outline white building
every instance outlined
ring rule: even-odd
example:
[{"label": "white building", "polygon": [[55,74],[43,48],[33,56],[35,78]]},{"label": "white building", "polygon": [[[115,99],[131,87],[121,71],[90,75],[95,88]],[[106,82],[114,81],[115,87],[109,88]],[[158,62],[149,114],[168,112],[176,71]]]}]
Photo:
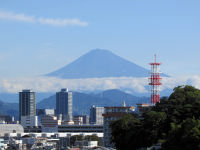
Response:
[{"label": "white building", "polygon": [[75,141],[75,146],[82,147],[88,149],[89,148],[93,148],[98,146],[98,141],[88,141],[84,140],[86,141]]},{"label": "white building", "polygon": [[7,144],[5,144],[4,139],[1,138],[0,141],[0,150],[3,150],[7,148]]},{"label": "white building", "polygon": [[82,125],[83,123],[83,116],[73,116],[73,120],[75,125]]},{"label": "white building", "polygon": [[101,125],[102,124],[103,126],[103,118],[102,114],[104,113],[104,108],[102,107],[97,107],[93,105],[90,109],[90,124],[94,124]]},{"label": "white building", "polygon": [[135,107],[127,107],[124,105],[125,106],[117,107],[104,107],[105,109],[105,113],[103,114],[104,120],[104,146],[107,147],[114,147],[114,145],[110,143],[111,133],[110,123],[113,121],[118,119],[124,116],[129,113],[131,113],[135,111]]},{"label": "white building", "polygon": [[37,127],[38,125],[38,117],[36,116],[21,116],[21,125],[24,127]]},{"label": "white building", "polygon": [[20,133],[24,133],[24,129],[22,125],[18,124],[0,124],[0,137],[2,137],[6,134],[15,133],[16,134]]}]

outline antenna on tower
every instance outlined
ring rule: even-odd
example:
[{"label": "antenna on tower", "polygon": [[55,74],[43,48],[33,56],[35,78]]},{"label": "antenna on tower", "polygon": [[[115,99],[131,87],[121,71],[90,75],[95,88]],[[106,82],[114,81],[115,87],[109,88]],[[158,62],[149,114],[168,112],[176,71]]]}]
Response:
[{"label": "antenna on tower", "polygon": [[160,101],[159,86],[163,84],[159,81],[163,78],[160,77],[159,67],[161,64],[162,63],[157,63],[156,60],[156,54],[154,54],[155,60],[155,62],[154,63],[150,63],[151,67],[151,77],[149,79],[149,84],[151,87],[151,102],[154,106],[157,102],[161,102]]}]

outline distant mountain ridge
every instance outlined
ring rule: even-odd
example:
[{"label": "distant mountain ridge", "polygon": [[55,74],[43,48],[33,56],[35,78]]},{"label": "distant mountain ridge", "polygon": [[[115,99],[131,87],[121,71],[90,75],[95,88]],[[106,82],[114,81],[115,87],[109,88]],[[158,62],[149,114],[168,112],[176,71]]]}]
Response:
[{"label": "distant mountain ridge", "polygon": [[[150,102],[150,98],[148,97],[137,97],[119,90],[118,89],[114,89],[112,90],[108,90],[101,92],[97,94],[89,94],[77,92],[73,92],[73,115],[82,115],[89,114],[90,107],[93,105],[101,107],[108,106],[121,106],[124,100],[126,102],[127,106],[134,106],[138,103],[145,103]],[[10,103],[4,102],[0,100],[0,115],[6,115],[15,116],[16,119],[18,119],[19,111],[19,104],[17,103]],[[53,95],[42,100],[37,103],[37,109],[42,108],[50,108],[55,109],[56,107],[56,96],[54,93]]]},{"label": "distant mountain ridge", "polygon": [[[149,103],[150,99],[149,94],[143,95],[144,96],[140,95],[135,96],[132,94],[127,93],[117,89],[110,89],[112,90],[108,90],[96,93],[89,93],[73,92],[73,113],[74,115],[79,114],[89,114],[89,110],[91,106],[91,105],[102,106],[102,107],[107,106],[121,106],[122,102],[125,101],[128,107],[129,106],[134,106],[138,103]],[[5,99],[3,99],[3,96],[9,97],[9,94],[6,94],[1,97],[0,104],[0,115],[6,114],[7,115],[15,116],[15,118],[18,118],[18,114],[19,104],[17,103],[16,102],[18,102],[18,98],[16,94],[11,94],[11,98],[15,98],[11,101],[13,102],[15,99],[15,104],[10,102],[8,103],[9,98]],[[55,109],[56,103],[56,98],[55,94],[51,93],[46,93],[46,98],[43,99],[39,101],[37,101],[37,109],[40,108],[51,108]],[[38,97],[41,98],[45,96],[45,93],[42,93],[42,95]],[[165,96],[169,96],[170,94],[166,95],[162,95]]]},{"label": "distant mountain ridge", "polygon": [[[89,114],[90,107],[93,105],[101,107],[108,106],[121,106],[124,100],[126,102],[127,106],[134,106],[138,103],[145,103],[150,102],[150,97],[138,97],[124,92],[117,89],[111,89],[113,90],[108,90],[101,92],[97,94],[89,93],[91,94],[77,92],[73,92],[73,115],[80,115]],[[0,102],[0,114],[4,114],[8,115],[13,116],[18,119],[19,104],[17,103],[9,103],[1,101]],[[37,103],[37,109],[42,108],[51,108],[55,109],[56,105],[56,98],[55,94],[54,94],[42,100]]]},{"label": "distant mountain ridge", "polygon": [[0,102],[0,115],[8,115],[16,117],[14,118],[18,120],[19,107],[18,103],[9,103],[3,102],[1,99]]},{"label": "distant mountain ridge", "polygon": [[[77,92],[73,92],[73,113],[74,115],[78,115],[89,114],[90,107],[93,105],[101,107],[108,106],[121,106],[123,101],[125,101],[128,106],[134,106],[138,103],[141,103],[146,102],[144,103],[150,102],[150,98],[148,97],[137,97],[119,90],[115,89],[111,90],[107,90],[102,92],[98,94],[89,94]],[[55,108],[56,104],[56,96],[54,95],[51,96],[37,103],[37,108]]]},{"label": "distant mountain ridge", "polygon": [[79,58],[73,62],[67,65],[62,68],[48,74],[46,74],[46,76],[50,76],[62,78],[67,79],[89,78],[93,78],[114,77],[148,77],[150,71],[131,62],[126,60],[122,57],[118,56],[107,50],[96,49],[89,52]]}]

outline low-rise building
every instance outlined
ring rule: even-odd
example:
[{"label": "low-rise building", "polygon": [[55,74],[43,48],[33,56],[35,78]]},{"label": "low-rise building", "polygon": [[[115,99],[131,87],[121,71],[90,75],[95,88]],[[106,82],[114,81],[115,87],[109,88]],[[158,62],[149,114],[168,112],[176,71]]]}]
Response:
[{"label": "low-rise building", "polygon": [[34,143],[31,148],[31,150],[39,150],[43,149],[50,150],[56,150],[57,148],[57,144],[59,143],[59,139],[55,139],[49,138],[51,139],[45,138],[36,138],[35,142]]},{"label": "low-rise building", "polygon": [[92,107],[91,105],[90,112],[90,124],[94,124],[103,125],[103,118],[102,114],[104,113],[104,108],[102,107],[97,107],[93,105]]},{"label": "low-rise building", "polygon": [[89,116],[87,115],[83,115],[83,124],[89,124]]},{"label": "low-rise building", "polygon": [[38,124],[40,125],[41,124],[41,120],[42,116],[49,115],[55,115],[55,110],[53,109],[36,109],[36,113],[38,117]]},{"label": "low-rise building", "polygon": [[22,125],[18,124],[0,124],[0,137],[2,137],[6,134],[14,133],[18,134],[16,133],[24,133],[24,129]]},{"label": "low-rise building", "polygon": [[83,116],[77,115],[79,116],[73,116],[73,120],[75,125],[82,125],[83,123]]},{"label": "low-rise building", "polygon": [[74,133],[78,132],[87,133],[103,133],[103,125],[61,125],[59,126],[58,127],[58,132],[67,132]]},{"label": "low-rise building", "polygon": [[114,147],[114,145],[110,143],[111,133],[110,123],[115,120],[119,119],[119,118],[124,116],[128,114],[129,113],[133,113],[135,111],[135,107],[127,107],[124,105],[125,106],[117,107],[104,107],[105,109],[105,113],[103,114],[104,120],[104,146],[107,147]]},{"label": "low-rise building", "polygon": [[[101,140],[103,137],[103,133],[92,132],[89,130],[85,131],[87,132],[71,132],[53,133],[17,133],[19,134],[13,133],[7,134],[2,137],[2,141],[0,138],[0,149],[7,146],[10,149],[21,149],[26,150],[24,149],[33,150],[38,150],[45,149],[49,150],[58,149],[69,149],[71,145],[72,146],[70,142],[71,136],[77,135],[86,136],[90,136],[95,135],[99,137]],[[87,146],[84,148],[95,147],[97,144],[97,142],[90,141],[90,138],[89,141],[85,146]]]},{"label": "low-rise building", "polygon": [[21,116],[21,125],[24,127],[34,127],[38,126],[38,117],[36,116]]},{"label": "low-rise building", "polygon": [[136,112],[140,115],[141,115],[146,112],[149,111],[152,107],[152,105],[148,103],[140,103],[142,104],[137,104],[137,111]]},{"label": "low-rise building", "polygon": [[62,120],[58,120],[57,117],[58,116],[48,115],[44,115],[46,116],[42,116],[41,123],[43,126],[48,126],[61,125]]},{"label": "low-rise building", "polygon": [[6,145],[4,139],[0,138],[0,150],[3,150],[7,148],[7,143]]},{"label": "low-rise building", "polygon": [[58,125],[61,125],[62,120],[58,120],[57,117],[58,116],[48,115],[44,115],[46,116],[42,116],[41,120],[42,128],[42,132],[58,132]]},{"label": "low-rise building", "polygon": [[83,141],[75,141],[74,146],[75,144],[75,147],[87,148],[85,149],[89,148],[93,148],[98,146],[98,141],[89,141],[85,140]]}]

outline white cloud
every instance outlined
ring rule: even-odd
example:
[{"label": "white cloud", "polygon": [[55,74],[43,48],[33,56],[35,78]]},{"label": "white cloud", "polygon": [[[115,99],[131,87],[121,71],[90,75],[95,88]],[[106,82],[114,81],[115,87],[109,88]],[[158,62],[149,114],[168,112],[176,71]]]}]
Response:
[{"label": "white cloud", "polygon": [[53,19],[49,18],[47,19],[43,18],[39,18],[38,21],[38,22],[42,24],[46,24],[56,26],[60,26],[75,25],[82,26],[86,26],[89,24],[86,22],[82,22],[78,19]]},{"label": "white cloud", "polygon": [[78,79],[63,79],[51,77],[37,77],[33,78],[26,78],[8,79],[4,79],[0,80],[0,92],[8,92],[15,93],[27,88],[28,89],[33,89],[34,91],[41,92],[53,92],[57,91],[61,88],[66,87],[64,88],[69,88],[70,90],[81,91],[92,91],[97,90],[118,89],[122,89],[129,88],[134,89],[132,90],[139,93],[146,92],[145,87],[144,87],[147,83],[147,79],[143,78],[129,78],[125,77],[117,78],[98,78]]},{"label": "white cloud", "polygon": [[87,26],[88,24],[87,22],[79,21],[81,20],[74,18],[76,19],[61,19],[55,18],[57,19],[51,18],[45,18],[41,17],[37,18],[34,16],[28,16],[24,14],[16,14],[12,12],[10,12],[0,11],[0,20],[7,20],[20,21],[30,23],[37,23],[49,25],[56,26]]},{"label": "white cloud", "polygon": [[36,20],[34,16],[27,16],[23,14],[15,14],[11,12],[2,12],[1,10],[0,15],[0,19],[9,20],[21,21],[25,22],[32,23],[36,22]]},{"label": "white cloud", "polygon": [[[28,78],[6,79],[0,79],[0,92],[5,92],[16,93],[22,90],[23,89],[31,89],[37,92],[55,92],[59,90],[61,88],[69,88],[70,90],[79,91],[89,91],[100,90],[115,89],[119,89],[123,90],[126,89],[130,89],[127,91],[130,91],[138,93],[146,93],[150,91],[146,88],[148,84],[148,78],[139,78],[127,77],[113,78],[115,77],[107,78],[99,78],[77,79],[63,79],[51,77],[34,77],[32,78]],[[168,89],[172,89],[177,86],[180,85],[185,85],[189,83],[197,88],[200,88],[200,76],[193,76],[191,77],[181,77],[167,78],[163,78],[162,83],[161,90]]]}]

